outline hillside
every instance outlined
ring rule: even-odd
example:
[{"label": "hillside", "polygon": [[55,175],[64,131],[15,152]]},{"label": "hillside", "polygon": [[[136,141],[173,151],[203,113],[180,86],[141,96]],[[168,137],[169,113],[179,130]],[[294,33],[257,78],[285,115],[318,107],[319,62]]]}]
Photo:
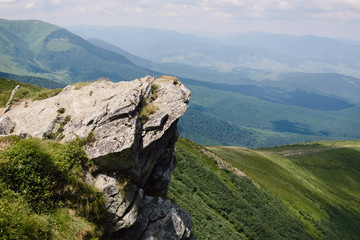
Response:
[{"label": "hillside", "polygon": [[[215,89],[211,89],[205,86],[199,84],[193,85],[190,81],[186,83],[194,96],[190,104],[190,111],[179,121],[179,127],[181,135],[203,145],[231,145],[244,146],[254,148],[265,147],[310,141],[342,139],[356,140],[360,138],[360,125],[359,118],[360,110],[359,106],[351,107],[346,109],[334,111],[328,111],[308,108],[304,106],[297,106],[261,99],[263,97],[247,96],[236,91],[235,87],[230,90],[222,90],[220,85]],[[300,99],[299,103],[304,105],[309,98]],[[309,102],[314,106],[318,103],[315,102]],[[273,100],[279,99],[280,94]],[[256,90],[255,94],[262,94]],[[245,94],[250,95],[250,91]]]},{"label": "hillside", "polygon": [[360,142],[335,141],[293,145],[275,148],[256,150],[234,147],[202,147],[182,137],[177,143],[176,148],[177,163],[170,186],[168,195],[192,214],[193,230],[199,239],[356,239],[360,232],[360,189],[359,185],[360,167]]},{"label": "hillside", "polygon": [[103,77],[109,78],[115,81],[131,80],[139,76],[145,76],[151,74],[158,75],[154,72],[137,66],[123,56],[116,53],[99,48],[89,43],[80,37],[71,33],[66,30],[51,24],[35,20],[15,21],[0,19],[0,55],[2,60],[0,64],[0,71],[13,74],[41,77],[52,79],[59,82],[66,83],[81,81],[87,81]]}]

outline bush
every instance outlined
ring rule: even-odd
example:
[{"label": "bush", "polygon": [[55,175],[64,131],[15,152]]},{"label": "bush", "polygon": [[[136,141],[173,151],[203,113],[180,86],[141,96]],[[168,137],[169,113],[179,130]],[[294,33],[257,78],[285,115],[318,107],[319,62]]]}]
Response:
[{"label": "bush", "polygon": [[22,197],[21,195],[16,193],[11,190],[7,189],[4,185],[0,183],[0,239],[6,240],[7,239],[50,239],[51,235],[51,229],[49,226],[48,219],[44,216],[37,216],[31,212],[31,208],[27,203]]},{"label": "bush", "polygon": [[[49,143],[46,145],[37,139],[23,139],[16,144],[8,148],[4,154],[5,161],[0,166],[0,180],[8,185],[10,189],[23,195],[36,212],[43,212],[65,204],[73,205],[78,203],[80,194],[85,194],[96,195],[96,193],[92,193],[81,179],[83,175],[82,167],[87,165],[88,159],[83,149],[74,142],[63,145],[59,143]],[[72,189],[71,194],[69,193],[68,189]],[[80,192],[74,194],[74,190]],[[63,195],[66,191],[68,193]]]},{"label": "bush", "polygon": [[49,206],[50,200],[54,194],[53,192],[57,184],[56,179],[60,174],[60,173],[53,164],[50,155],[40,146],[40,140],[23,140],[10,147],[5,153],[5,157],[8,161],[0,166],[0,177],[2,181],[7,184],[10,189],[16,192],[22,193],[33,208],[37,210],[41,211],[54,206]]},{"label": "bush", "polygon": [[[84,182],[84,173],[89,164],[87,156],[78,141],[62,144],[52,141],[42,141],[38,139],[24,139],[12,141],[13,145],[6,147],[0,154],[0,239],[81,239],[99,236],[103,233],[102,223],[105,212],[105,201],[103,195],[93,187]],[[98,227],[93,223],[98,223]]]}]

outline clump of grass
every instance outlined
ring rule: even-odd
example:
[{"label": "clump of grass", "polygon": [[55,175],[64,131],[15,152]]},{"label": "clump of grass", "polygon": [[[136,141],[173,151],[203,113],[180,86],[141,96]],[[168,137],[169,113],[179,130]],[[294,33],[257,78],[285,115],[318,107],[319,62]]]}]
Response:
[{"label": "clump of grass", "polygon": [[41,100],[46,99],[57,95],[63,90],[60,88],[56,88],[58,89],[45,89],[33,95],[35,96],[31,97],[30,98],[30,99],[35,100]]},{"label": "clump of grass", "polygon": [[[106,78],[98,78],[97,80],[93,80],[88,82],[79,82],[71,85],[74,86],[75,86],[75,90],[77,90],[81,89],[81,88],[89,85],[95,82],[106,81],[106,82],[110,82],[110,79]],[[92,94],[92,93],[90,94],[89,92],[90,97]]]},{"label": "clump of grass", "polygon": [[[71,120],[71,116],[69,115],[68,115],[63,119],[65,120],[60,121],[61,119],[60,115],[65,113],[65,109],[63,108],[61,108],[57,110],[57,114],[58,113],[54,121],[53,122],[50,133],[47,133],[44,138],[46,139],[59,140],[63,139],[64,137],[63,133],[65,125]],[[59,125],[59,127],[55,133],[53,133],[53,131],[55,128],[55,127],[58,123]]]},{"label": "clump of grass", "polygon": [[164,75],[165,76],[159,77],[162,79],[166,81],[173,81],[173,84],[176,85],[180,82],[179,81],[177,77]]},{"label": "clump of grass", "polygon": [[155,113],[159,108],[154,104],[152,103],[148,104],[146,98],[143,98],[142,102],[142,106],[140,112],[139,118],[140,118],[142,124],[146,123],[147,120],[149,120],[151,114]]},{"label": "clump of grass", "polygon": [[57,110],[58,114],[63,114],[65,111],[65,109],[63,108],[61,108]]},{"label": "clump of grass", "polygon": [[77,90],[81,89],[81,88],[89,85],[93,83],[95,81],[92,81],[88,82],[79,82],[71,85],[74,86],[75,86],[75,90]]},{"label": "clump of grass", "polygon": [[154,83],[151,85],[152,94],[151,95],[151,99],[153,100],[157,99],[158,95],[157,93],[159,89],[159,85]]},{"label": "clump of grass", "polygon": [[153,83],[151,86],[152,91],[154,92],[158,91],[159,87],[161,87],[157,84]]},{"label": "clump of grass", "polygon": [[74,141],[78,142],[76,143],[83,147],[84,146],[89,145],[95,142],[96,140],[95,136],[93,131],[90,131],[87,136],[88,137],[80,139],[78,136],[76,140]]}]

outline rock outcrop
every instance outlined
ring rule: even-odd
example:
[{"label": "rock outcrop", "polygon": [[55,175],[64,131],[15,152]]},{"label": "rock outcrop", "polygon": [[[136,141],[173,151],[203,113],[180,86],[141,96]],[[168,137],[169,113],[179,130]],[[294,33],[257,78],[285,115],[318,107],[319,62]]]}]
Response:
[{"label": "rock outcrop", "polygon": [[71,85],[64,88],[62,92],[56,96],[45,100],[24,103],[8,112],[0,118],[0,134],[13,134],[36,137],[43,139],[49,138],[64,142],[79,138],[87,143],[84,148],[89,158],[93,160],[98,167],[95,173],[87,173],[87,182],[95,186],[102,191],[106,198],[107,220],[108,230],[118,239],[188,239],[190,235],[191,222],[190,215],[170,200],[162,199],[167,190],[174,167],[174,145],[178,137],[176,122],[187,110],[190,97],[190,91],[178,81],[168,77],[156,79],[150,76],[129,82],[114,83],[107,81],[99,81],[86,85]]}]

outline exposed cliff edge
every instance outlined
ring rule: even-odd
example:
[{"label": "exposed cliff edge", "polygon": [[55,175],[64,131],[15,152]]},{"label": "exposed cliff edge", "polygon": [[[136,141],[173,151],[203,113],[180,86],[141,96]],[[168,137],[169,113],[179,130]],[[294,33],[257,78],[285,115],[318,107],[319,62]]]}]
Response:
[{"label": "exposed cliff edge", "polygon": [[61,93],[54,97],[40,101],[24,102],[19,106],[9,111],[0,118],[0,134],[6,135],[11,134],[57,140],[66,142],[77,138],[84,139],[87,143],[84,148],[89,158],[96,163],[97,169],[86,174],[87,182],[95,186],[102,191],[106,198],[107,220],[108,229],[116,239],[188,239],[190,235],[191,222],[190,215],[170,200],[163,199],[167,191],[174,165],[174,145],[178,137],[176,122],[187,110],[190,97],[190,91],[176,79],[169,77],[164,77],[157,79],[149,76],[129,82],[114,83],[107,81],[99,81],[86,85],[67,86]]}]

